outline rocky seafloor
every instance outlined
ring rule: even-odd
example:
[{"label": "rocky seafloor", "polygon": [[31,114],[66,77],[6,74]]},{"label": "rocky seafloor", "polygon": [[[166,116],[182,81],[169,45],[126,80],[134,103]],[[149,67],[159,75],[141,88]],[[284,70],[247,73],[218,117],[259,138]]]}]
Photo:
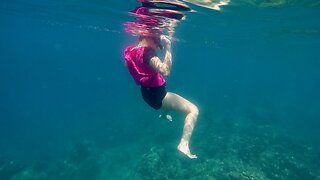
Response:
[{"label": "rocky seafloor", "polygon": [[[23,164],[16,160],[8,159],[1,157],[0,162],[0,179],[23,180],[66,179],[88,179],[92,180],[113,179],[154,179],[152,180],[179,179],[209,180],[213,179],[222,180],[265,180],[270,179],[289,180],[320,180],[320,150],[304,142],[277,132],[271,126],[265,125],[242,125],[236,122],[219,121],[205,124],[197,128],[192,139],[192,151],[196,152],[199,158],[192,160],[187,158],[175,149],[176,142],[169,142],[160,143],[154,139],[150,138],[137,142],[106,149],[102,148],[90,141],[85,141],[75,144],[69,151],[68,156],[49,163],[37,162]],[[166,133],[158,135],[159,137]]]}]

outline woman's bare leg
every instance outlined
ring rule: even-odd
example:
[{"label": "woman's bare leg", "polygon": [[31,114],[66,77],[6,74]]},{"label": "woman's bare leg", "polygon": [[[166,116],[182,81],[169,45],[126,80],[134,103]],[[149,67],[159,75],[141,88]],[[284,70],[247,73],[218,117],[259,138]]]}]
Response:
[{"label": "woman's bare leg", "polygon": [[186,114],[182,136],[179,144],[177,148],[179,150],[190,158],[197,158],[197,156],[192,154],[191,153],[189,147],[189,141],[191,137],[198,115],[199,111],[197,107],[193,104],[184,98],[174,93],[168,92],[162,102],[163,109],[167,110],[165,111],[171,110],[183,112]]}]

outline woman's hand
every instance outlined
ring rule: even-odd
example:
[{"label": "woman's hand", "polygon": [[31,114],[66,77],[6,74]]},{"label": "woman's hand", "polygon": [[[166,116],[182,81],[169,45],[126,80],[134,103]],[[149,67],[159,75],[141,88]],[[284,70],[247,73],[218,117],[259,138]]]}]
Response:
[{"label": "woman's hand", "polygon": [[160,37],[161,41],[165,42],[166,44],[170,46],[171,44],[171,39],[165,35],[161,35]]}]

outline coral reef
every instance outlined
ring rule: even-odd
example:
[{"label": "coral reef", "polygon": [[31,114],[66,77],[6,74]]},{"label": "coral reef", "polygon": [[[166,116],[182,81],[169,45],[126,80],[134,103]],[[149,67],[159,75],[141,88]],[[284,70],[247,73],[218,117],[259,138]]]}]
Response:
[{"label": "coral reef", "polygon": [[[189,159],[180,153],[173,147],[173,143],[162,144],[158,142],[150,146],[143,142],[125,145],[111,149],[105,149],[89,141],[84,141],[73,145],[66,157],[55,162],[51,162],[44,166],[36,162],[27,165],[10,160],[4,158],[0,159],[0,179],[24,180],[65,179],[90,179],[94,180],[111,179],[166,180],[173,179],[208,180],[218,179],[219,180],[228,180],[277,179],[281,180],[290,179],[320,179],[320,151],[300,141],[276,132],[271,126],[263,125],[245,124],[228,119],[230,120],[213,121],[215,122],[207,121],[206,125],[199,126],[196,130],[192,143],[192,150],[197,153],[199,158],[194,160]],[[152,138],[148,137],[148,141],[152,141]]]},{"label": "coral reef", "polygon": [[288,137],[281,136],[272,131],[271,126],[255,126],[241,127],[236,123],[229,124],[227,128],[220,124],[216,124],[207,129],[198,130],[198,134],[193,143],[196,149],[199,150],[199,160],[191,161],[180,156],[176,153],[168,152],[160,147],[153,147],[143,157],[137,168],[135,175],[136,179],[228,179],[313,179],[319,179],[320,172],[319,167],[319,152],[309,147],[298,141],[294,141]]}]

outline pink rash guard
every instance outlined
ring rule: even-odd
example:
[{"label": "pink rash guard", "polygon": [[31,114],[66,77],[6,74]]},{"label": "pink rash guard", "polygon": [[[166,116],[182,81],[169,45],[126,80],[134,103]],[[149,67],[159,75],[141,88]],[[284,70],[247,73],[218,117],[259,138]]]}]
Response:
[{"label": "pink rash guard", "polygon": [[124,54],[124,58],[127,65],[127,67],[136,84],[148,87],[159,87],[166,83],[162,75],[155,70],[151,67],[149,66],[149,62],[152,57],[155,56],[155,52],[152,48],[146,47],[130,46],[125,49]]}]

